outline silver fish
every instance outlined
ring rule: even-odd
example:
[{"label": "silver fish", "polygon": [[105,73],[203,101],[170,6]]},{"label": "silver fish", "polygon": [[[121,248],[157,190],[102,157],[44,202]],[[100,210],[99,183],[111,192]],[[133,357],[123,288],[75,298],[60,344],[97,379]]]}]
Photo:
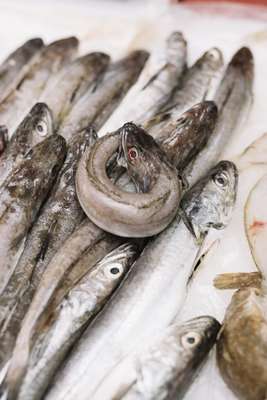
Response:
[{"label": "silver fish", "polygon": [[39,38],[35,38],[27,41],[8,56],[0,66],[0,103],[6,99],[16,88],[28,72],[33,64],[40,51],[44,45],[43,40]]},{"label": "silver fish", "polygon": [[31,148],[43,140],[47,137],[52,135],[54,131],[53,126],[53,118],[50,110],[45,103],[36,103],[20,124],[11,138],[8,143],[7,148],[0,160],[0,186],[11,172],[13,170],[18,166],[21,161],[23,161],[25,156]]},{"label": "silver fish", "polygon": [[112,132],[116,130],[127,121],[132,121],[137,124],[141,124],[155,115],[167,101],[171,95],[174,88],[177,86],[186,67],[187,45],[182,33],[173,31],[167,39],[164,47],[152,53],[136,83],[129,91],[119,106],[100,130],[98,135],[101,136],[108,132]]},{"label": "silver fish", "polygon": [[1,262],[0,285],[2,291],[12,271],[22,243],[37,214],[39,209],[47,195],[64,160],[66,150],[64,138],[53,135],[40,143],[27,153],[24,160],[8,177],[1,188],[0,195],[0,252]]},{"label": "silver fish", "polygon": [[8,127],[9,135],[11,137],[15,130],[24,117],[38,100],[48,82],[51,75],[58,71],[61,67],[73,58],[77,50],[78,44],[78,40],[72,37],[64,39],[54,42],[49,45],[44,47],[19,86],[0,106],[0,122]]},{"label": "silver fish", "polygon": [[[208,230],[213,227],[222,228],[228,222],[235,202],[237,181],[237,173],[234,165],[227,160],[218,164],[207,176],[188,192],[182,201],[182,210],[183,220],[176,218],[168,228],[148,244],[141,255],[135,263],[123,284],[93,326],[86,331],[80,343],[76,347],[48,393],[46,399],[67,400],[77,398],[81,399],[94,399],[94,394],[103,380],[122,359],[133,351],[142,351],[147,344],[151,342],[155,332],[168,326],[172,321],[182,305],[186,292],[187,283],[193,269],[201,245]],[[169,294],[162,297],[162,293]]]},{"label": "silver fish", "polygon": [[139,253],[138,246],[134,244],[123,244],[107,255],[93,267],[86,274],[70,291],[59,306],[55,309],[48,322],[41,330],[33,347],[29,364],[26,375],[18,395],[19,400],[41,399],[49,383],[58,367],[75,341],[76,341],[86,327],[100,310],[122,280],[137,257]]},{"label": "silver fish", "polygon": [[[149,346],[141,353],[125,359],[110,375],[108,379],[114,382],[114,389],[109,387],[108,394],[104,389],[99,391],[95,398],[103,400],[115,399],[132,400],[165,400],[182,399],[206,358],[212,347],[215,343],[220,326],[216,319],[208,316],[203,316],[194,318],[183,323],[173,323],[158,335],[152,346]],[[119,386],[118,383],[123,379],[123,385]]]},{"label": "silver fish", "polygon": [[134,83],[138,77],[148,57],[148,53],[144,51],[136,51],[131,53],[126,57],[110,65],[104,75],[96,83],[92,85],[73,107],[71,111],[63,122],[60,128],[59,133],[68,141],[71,136],[76,132],[84,128],[93,123],[97,131],[108,118],[121,101],[128,90]]},{"label": "silver fish", "polygon": [[161,112],[151,119],[145,122],[144,127],[154,138],[161,141],[168,138],[169,134],[175,129],[177,119],[180,117],[183,112],[197,103],[204,100],[211,86],[211,82],[222,66],[223,62],[222,55],[219,49],[215,48],[212,48],[203,55],[186,73],[180,86],[174,94],[172,99]]},{"label": "silver fish", "polygon": [[56,74],[50,78],[46,87],[40,98],[40,101],[44,102],[52,109],[55,123],[56,131],[76,101],[85,93],[88,88],[99,76],[106,68],[109,62],[109,56],[103,53],[98,53],[96,52],[80,57],[64,67]]},{"label": "silver fish", "polygon": [[[39,283],[44,270],[51,259],[56,252],[76,227],[84,219],[84,214],[79,204],[76,196],[74,176],[76,171],[77,163],[81,155],[85,150],[89,146],[95,141],[96,135],[93,130],[89,129],[79,133],[73,139],[69,146],[67,157],[60,172],[52,193],[49,199],[41,210],[39,215],[26,239],[22,253],[17,262],[16,267],[0,297],[0,323],[3,327],[0,331],[0,354],[4,353],[6,357],[13,348],[17,334],[19,331],[21,322],[29,306],[35,291]],[[19,301],[23,297],[23,302]]]},{"label": "silver fish", "polygon": [[247,47],[242,48],[234,55],[227,68],[223,79],[215,95],[214,100],[218,106],[219,114],[217,125],[206,146],[196,159],[185,171],[189,184],[193,184],[205,174],[207,170],[213,166],[219,160],[222,153],[226,146],[230,141],[235,131],[241,122],[242,118],[248,114],[249,108],[252,102],[252,88],[254,76],[254,65],[253,56],[251,52]]}]

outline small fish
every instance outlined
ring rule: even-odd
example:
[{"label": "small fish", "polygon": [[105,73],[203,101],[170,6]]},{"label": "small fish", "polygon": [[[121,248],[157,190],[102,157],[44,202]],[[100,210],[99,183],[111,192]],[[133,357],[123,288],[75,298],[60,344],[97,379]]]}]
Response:
[{"label": "small fish", "polygon": [[158,140],[162,141],[168,138],[170,133],[175,129],[177,120],[181,115],[185,111],[197,103],[204,100],[211,85],[212,80],[223,65],[222,55],[219,49],[213,48],[206,52],[185,74],[181,84],[174,93],[172,100],[167,105],[163,110],[154,117],[143,124],[148,133]]},{"label": "small fish", "polygon": [[18,165],[7,178],[1,187],[0,194],[0,254],[1,260],[0,283],[1,292],[3,290],[12,272],[19,255],[24,239],[30,228],[55,179],[64,160],[66,152],[66,147],[64,139],[56,135],[52,135],[32,148],[25,156],[25,160]]},{"label": "small fish", "polygon": [[[149,242],[131,269],[123,284],[95,322],[85,333],[56,379],[47,396],[46,400],[68,400],[76,397],[80,400],[87,399],[94,399],[94,394],[104,380],[118,363],[134,351],[142,352],[145,346],[152,341],[154,334],[170,324],[179,311],[183,303],[187,288],[187,284],[196,263],[201,244],[210,228],[221,227],[229,221],[235,202],[237,186],[237,173],[235,165],[228,161],[224,161],[212,169],[207,176],[187,192],[181,204],[183,211],[183,220],[177,217],[166,230]],[[169,294],[164,297],[162,293]]]},{"label": "small fish", "polygon": [[84,94],[91,84],[95,82],[101,73],[107,68],[109,61],[109,56],[103,53],[95,53],[91,53],[81,57],[61,68],[59,72],[51,77],[39,100],[45,103],[52,109],[55,123],[55,129],[56,131],[69,112],[71,108],[80,97]]},{"label": "small fish", "polygon": [[84,329],[95,317],[120,283],[139,254],[139,250],[137,245],[128,243],[120,246],[107,255],[93,267],[89,269],[87,273],[70,291],[60,304],[53,312],[45,326],[42,328],[32,349],[27,372],[18,395],[19,400],[41,399],[54,374],[65,357],[67,353],[73,344],[79,337]]},{"label": "small fish", "polygon": [[36,103],[20,124],[9,141],[6,149],[0,160],[0,187],[11,172],[13,170],[23,161],[25,156],[31,148],[48,137],[52,135],[54,131],[53,126],[53,117],[51,112],[45,103]]},{"label": "small fish", "polygon": [[243,117],[248,115],[249,107],[251,106],[252,94],[252,88],[254,76],[254,66],[253,55],[249,49],[245,47],[242,48],[234,55],[227,68],[221,83],[218,88],[214,98],[215,102],[218,106],[219,115],[216,127],[206,146],[196,159],[188,167],[185,173],[187,177],[189,184],[193,184],[205,174],[220,158],[223,151],[240,125]]},{"label": "small fish", "polygon": [[50,77],[73,58],[77,50],[78,44],[78,40],[74,37],[59,40],[50,44],[42,49],[28,72],[20,84],[3,103],[0,104],[0,116],[1,124],[5,124],[8,128],[9,134],[11,136],[21,121],[39,99],[39,98],[49,81]]},{"label": "small fish", "polygon": [[6,126],[4,125],[0,125],[0,158],[4,152],[7,146],[8,140],[8,130]]},{"label": "small fish", "polygon": [[[79,201],[86,214],[96,225],[109,232],[124,237],[147,237],[159,233],[171,222],[177,212],[182,191],[182,185],[176,170],[169,162],[165,154],[156,143],[152,137],[139,127],[132,123],[126,123],[118,132],[104,136],[97,141],[91,151],[85,152],[79,163],[76,176],[76,188]],[[106,165],[108,161],[118,149],[120,140],[129,175],[138,187],[139,193],[130,193],[117,187],[106,175]]]},{"label": "small fish", "polygon": [[28,72],[38,56],[44,44],[41,38],[35,38],[27,41],[8,56],[0,66],[0,103],[4,101],[16,88]]},{"label": "small fish", "polygon": [[122,100],[129,89],[135,82],[139,75],[148,57],[148,52],[139,50],[132,52],[126,57],[114,63],[110,64],[103,76],[98,79],[75,104],[70,112],[64,120],[59,130],[59,134],[63,136],[68,141],[71,136],[77,131],[81,130],[91,124],[93,124],[97,132],[101,126],[102,126]]},{"label": "small fish", "polygon": [[147,120],[153,117],[162,107],[168,100],[171,95],[173,90],[178,84],[186,68],[187,44],[181,32],[172,32],[163,47],[152,53],[144,67],[135,85],[129,91],[119,106],[99,131],[99,136],[102,136],[108,132],[110,133],[116,130],[127,121],[132,121],[137,124],[142,124]]},{"label": "small fish", "polygon": [[[231,302],[226,311],[222,329],[220,333],[217,348],[217,360],[222,377],[230,388],[237,396],[240,400],[265,400],[267,395],[267,366],[266,362],[267,352],[267,320],[266,316],[267,304],[267,287],[266,282],[267,266],[264,247],[266,249],[266,226],[267,216],[266,207],[267,185],[267,175],[264,175],[253,188],[248,197],[245,207],[245,228],[251,252],[256,265],[262,275],[261,284],[254,287],[253,277],[255,273],[250,281],[250,287],[243,289],[239,289],[233,296]],[[231,277],[234,283],[236,280],[236,273]],[[228,287],[231,281],[228,276]],[[245,274],[249,278],[251,274]]]},{"label": "small fish", "polygon": [[[209,316],[201,316],[189,320],[183,323],[175,323],[171,325],[158,335],[153,345],[146,348],[139,354],[135,354],[131,357],[127,358],[110,374],[109,379],[114,381],[115,391],[109,390],[109,393],[102,390],[94,397],[99,400],[119,399],[128,400],[163,400],[182,399],[207,357],[209,352],[215,343],[220,326],[217,320]],[[127,383],[116,389],[116,382],[120,381],[122,376]]]},{"label": "small fish", "polygon": [[[23,318],[30,304],[37,286],[46,267],[56,252],[68,237],[84,218],[84,214],[80,206],[76,196],[74,175],[75,175],[78,160],[87,147],[90,147],[96,139],[96,135],[94,131],[88,128],[87,130],[78,133],[69,145],[67,156],[53,189],[51,196],[41,210],[34,224],[25,241],[24,248],[17,262],[16,267],[0,297],[0,320],[3,327],[0,331],[0,355],[2,352],[6,354],[13,348]],[[23,297],[23,302],[19,301]]]}]

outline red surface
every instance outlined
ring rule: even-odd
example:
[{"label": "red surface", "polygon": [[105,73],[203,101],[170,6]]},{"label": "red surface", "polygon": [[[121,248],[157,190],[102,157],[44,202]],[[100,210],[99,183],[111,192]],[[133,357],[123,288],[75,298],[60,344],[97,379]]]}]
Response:
[{"label": "red surface", "polygon": [[[227,0],[227,2],[239,3],[252,4],[250,5],[256,4],[254,5],[258,4],[267,6],[267,0],[231,0]],[[174,0],[173,3],[177,2],[181,2],[194,3],[203,2],[203,0],[177,0],[179,1]],[[225,0],[216,0],[216,3],[225,2]],[[214,3],[214,0],[205,0],[205,2],[210,2],[210,1]]]}]

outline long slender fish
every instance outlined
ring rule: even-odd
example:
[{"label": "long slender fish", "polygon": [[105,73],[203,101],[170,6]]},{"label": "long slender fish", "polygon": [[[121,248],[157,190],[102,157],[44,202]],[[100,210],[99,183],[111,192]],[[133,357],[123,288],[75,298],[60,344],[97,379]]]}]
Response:
[{"label": "long slender fish", "polygon": [[39,38],[35,38],[27,41],[8,56],[0,66],[0,103],[6,99],[16,88],[28,72],[34,62],[36,57],[44,45],[43,41]]},{"label": "long slender fish", "polygon": [[141,74],[137,82],[129,91],[119,106],[100,130],[99,135],[101,136],[109,132],[115,131],[127,121],[132,121],[137,124],[141,124],[145,121],[153,117],[165,104],[171,95],[173,90],[178,84],[186,67],[187,49],[187,44],[181,32],[173,32],[167,39],[163,49],[159,49],[152,53]]},{"label": "long slender fish", "polygon": [[0,106],[0,123],[5,125],[8,127],[9,135],[11,137],[15,130],[24,117],[38,100],[48,82],[51,75],[58,71],[63,65],[67,63],[75,56],[78,45],[78,41],[75,37],[71,37],[54,42],[49,45],[44,47],[19,86]]},{"label": "long slender fish", "polygon": [[[103,380],[118,363],[132,351],[141,350],[153,338],[154,334],[170,324],[180,308],[186,293],[186,285],[194,267],[194,263],[205,235],[210,228],[223,228],[228,221],[234,205],[236,195],[237,175],[235,166],[231,162],[225,161],[220,163],[201,181],[189,191],[181,202],[183,220],[177,217],[167,229],[147,245],[141,256],[135,263],[123,284],[96,322],[84,335],[81,342],[74,350],[70,358],[47,395],[47,399],[67,400],[77,397],[81,400],[91,398]],[[161,295],[168,292],[167,296]]]},{"label": "long slender fish", "polygon": [[217,48],[213,48],[208,51],[187,71],[181,84],[175,92],[172,99],[168,105],[160,112],[156,116],[145,122],[144,127],[154,138],[161,140],[167,139],[170,133],[172,132],[176,125],[177,120],[183,112],[197,103],[204,100],[211,85],[211,81],[223,65],[222,53]]},{"label": "long slender fish", "polygon": [[81,98],[76,103],[61,125],[59,132],[67,141],[75,132],[83,129],[93,123],[97,131],[109,117],[122,100],[129,89],[135,82],[139,75],[148,57],[148,53],[144,51],[134,51],[124,58],[110,65],[104,75],[93,84]]},{"label": "long slender fish", "polygon": [[53,135],[48,138],[31,149],[27,154],[24,161],[10,174],[2,186],[0,194],[0,255],[1,259],[0,282],[1,292],[11,274],[18,257],[22,243],[36,216],[39,209],[46,197],[64,160],[66,151],[65,142],[63,138],[57,135]]},{"label": "long slender fish", "polygon": [[249,107],[252,102],[252,88],[254,76],[254,64],[252,52],[248,48],[243,47],[234,55],[227,68],[223,79],[215,95],[214,100],[218,106],[219,116],[216,128],[207,145],[200,154],[198,158],[188,167],[185,173],[190,184],[193,184],[206,173],[207,169],[211,168],[219,159],[223,151],[241,122],[245,113],[247,117]]},{"label": "long slender fish", "polygon": [[[14,354],[12,366],[17,370],[18,361],[22,369],[27,365],[28,349],[31,338],[35,331],[39,320],[46,317],[46,313],[49,309],[57,306],[68,291],[88,270],[92,266],[108,252],[117,246],[121,243],[121,239],[113,236],[103,231],[87,219],[83,222],[66,241],[62,247],[56,254],[46,269],[43,276],[38,289],[23,323]],[[212,131],[217,118],[216,107],[208,102],[199,104],[192,112],[186,112],[186,118],[178,123],[176,131],[178,137],[173,136],[173,140],[166,144],[166,151],[172,156],[175,152],[175,148],[182,143],[185,154],[186,152],[186,137],[188,137],[188,145],[190,149],[194,142],[197,149],[201,135],[209,135]],[[182,159],[185,164],[186,157]],[[18,380],[23,373],[19,374]],[[11,368],[11,374],[14,375]],[[21,354],[21,349],[24,354]]]},{"label": "long slender fish", "polygon": [[245,224],[246,232],[253,258],[263,277],[260,287],[253,287],[254,283],[253,278],[251,282],[251,287],[238,290],[233,296],[230,304],[226,312],[217,348],[217,361],[223,378],[232,391],[242,400],[264,400],[267,395],[267,367],[266,363],[267,351],[267,320],[266,316],[267,302],[267,288],[266,284],[267,268],[266,258],[264,255],[264,248],[266,248],[266,228],[267,216],[265,203],[267,192],[267,175],[264,175],[250,192],[245,208]]},{"label": "long slender fish", "polygon": [[109,56],[103,53],[99,53],[95,52],[81,57],[75,60],[61,69],[58,73],[51,77],[45,89],[40,98],[40,101],[44,102],[52,109],[55,122],[55,130],[58,128],[77,100],[85,93],[88,88],[99,76],[107,68],[109,61]]},{"label": "long slender fish", "polygon": [[[39,215],[26,239],[22,253],[17,262],[16,267],[0,297],[0,324],[5,327],[0,330],[0,354],[5,354],[5,357],[10,354],[14,346],[16,337],[19,331],[21,322],[29,306],[35,291],[39,283],[44,270],[55,253],[83,219],[84,215],[76,196],[74,177],[78,161],[83,152],[96,140],[96,134],[91,128],[77,134],[73,139],[69,146],[67,157],[60,172],[52,194],[47,202],[42,209]],[[23,297],[23,302],[19,301]]]},{"label": "long slender fish", "polygon": [[[217,320],[209,316],[200,316],[187,321],[183,323],[176,323],[172,324],[162,332],[156,339],[152,346],[149,346],[141,353],[125,359],[120,365],[109,377],[109,381],[114,380],[114,390],[110,389],[108,393],[100,389],[99,393],[94,397],[100,400],[118,399],[129,400],[163,400],[182,399],[206,358],[209,352],[215,343],[220,326]],[[123,385],[119,386],[115,383],[119,383],[123,375]]]},{"label": "long slender fish", "polygon": [[41,399],[53,375],[71,347],[81,334],[87,325],[91,322],[107,301],[126,274],[133,263],[140,253],[138,246],[134,244],[123,244],[106,256],[92,268],[88,272],[70,291],[59,306],[56,308],[47,324],[41,330],[33,347],[29,364],[26,375],[18,395],[18,399],[35,399],[33,400]]},{"label": "long slender fish", "polygon": [[[160,232],[171,222],[178,210],[182,189],[181,181],[174,166],[170,164],[165,154],[156,143],[152,137],[139,127],[132,123],[126,123],[119,131],[98,140],[90,151],[86,151],[78,165],[76,180],[77,195],[81,205],[89,218],[98,226],[105,230],[114,234],[126,237],[146,237]],[[129,193],[116,186],[109,178],[106,171],[106,164],[119,147],[120,139],[124,155],[127,159],[127,168],[131,177],[138,185],[139,193]]]},{"label": "long slender fish", "polygon": [[50,110],[45,103],[36,103],[17,128],[15,132],[9,141],[5,152],[0,160],[0,186],[15,167],[17,167],[31,148],[48,137],[52,135],[54,131],[53,126],[53,118]]}]

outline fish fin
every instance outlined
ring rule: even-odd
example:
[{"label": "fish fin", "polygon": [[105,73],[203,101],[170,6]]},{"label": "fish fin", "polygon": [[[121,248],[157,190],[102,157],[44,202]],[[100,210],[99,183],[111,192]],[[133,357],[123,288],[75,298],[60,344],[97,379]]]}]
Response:
[{"label": "fish fin", "polygon": [[214,279],[213,283],[216,288],[219,289],[225,290],[226,289],[236,289],[254,287],[261,287],[262,280],[262,276],[260,272],[238,272],[236,273],[226,273],[218,274]]},{"label": "fish fin", "polygon": [[141,90],[145,90],[160,74],[168,65],[169,64],[166,64],[164,65],[151,77],[143,87]]}]

